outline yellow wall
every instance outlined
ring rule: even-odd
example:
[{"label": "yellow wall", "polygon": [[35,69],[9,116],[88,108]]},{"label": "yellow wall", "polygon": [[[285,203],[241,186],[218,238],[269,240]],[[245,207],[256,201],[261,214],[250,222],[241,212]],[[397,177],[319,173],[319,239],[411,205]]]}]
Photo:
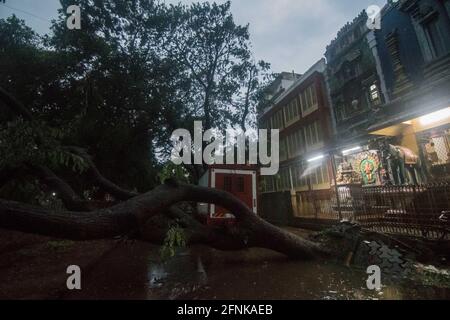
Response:
[{"label": "yellow wall", "polygon": [[415,153],[419,155],[419,146],[416,137],[416,133],[417,133],[437,127],[445,125],[450,123],[450,117],[445,117],[441,119],[443,120],[433,122],[432,124],[426,125],[421,124],[421,118],[418,118],[386,128],[370,133],[374,135],[385,136],[401,136],[400,144],[405,147],[408,148]]},{"label": "yellow wall", "polygon": [[405,147],[411,150],[412,151],[417,155],[419,154],[419,147],[417,142],[416,135],[414,128],[411,124],[403,131],[403,135],[401,139],[400,145]]}]

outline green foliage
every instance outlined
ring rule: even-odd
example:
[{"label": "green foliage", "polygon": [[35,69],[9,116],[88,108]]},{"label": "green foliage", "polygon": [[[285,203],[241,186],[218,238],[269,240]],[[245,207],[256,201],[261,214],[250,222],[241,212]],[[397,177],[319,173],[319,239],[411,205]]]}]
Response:
[{"label": "green foliage", "polygon": [[420,264],[416,266],[418,273],[414,276],[422,283],[427,286],[432,286],[442,288],[450,288],[450,271],[443,269],[439,269],[433,266],[425,266]]},{"label": "green foliage", "polygon": [[[82,158],[67,151],[63,145],[73,145],[85,148],[92,155],[99,170],[120,185],[140,191],[148,191],[157,183],[156,175],[162,166],[160,181],[172,176],[187,182],[187,174],[184,168],[164,165],[170,155],[171,148],[170,135],[177,128],[192,128],[194,120],[210,120],[210,124],[223,128],[228,124],[239,125],[248,115],[244,110],[254,113],[254,99],[243,92],[255,92],[259,86],[258,77],[269,66],[254,63],[251,57],[248,27],[236,24],[230,11],[230,3],[218,4],[167,5],[158,1],[138,0],[131,2],[116,0],[102,2],[87,0],[76,0],[83,13],[82,29],[74,32],[66,27],[66,9],[73,1],[61,0],[62,9],[58,18],[52,25],[52,34],[41,37],[15,16],[0,20],[0,86],[23,103],[33,116],[34,121],[18,120],[13,111],[2,108],[0,114],[0,168],[23,163],[44,164],[56,170],[69,168],[76,173],[84,172],[86,165]],[[90,187],[80,184],[81,193]],[[36,194],[31,203],[41,196]]]},{"label": "green foliage", "polygon": [[183,228],[177,225],[172,225],[167,232],[163,245],[160,251],[162,260],[166,260],[174,256],[176,252],[176,249],[180,248],[184,248],[186,245],[186,236]]},{"label": "green foliage", "polygon": [[60,141],[63,140],[67,130],[63,129],[49,127],[43,121],[26,121],[19,119],[0,126],[0,152],[3,156],[0,159],[0,168],[8,167],[14,167],[17,163],[44,164],[56,168],[67,167],[78,173],[82,173],[87,167],[86,161],[82,158],[69,152],[61,146]]},{"label": "green foliage", "polygon": [[55,241],[48,241],[46,244],[47,247],[52,250],[58,252],[62,253],[68,251],[74,244],[74,242],[69,240],[57,240]]},{"label": "green foliage", "polygon": [[173,163],[169,161],[162,167],[158,174],[158,177],[161,182],[163,182],[168,179],[175,179],[178,181],[182,182],[189,183],[189,174],[187,170],[182,166],[173,164]]},{"label": "green foliage", "polygon": [[168,10],[176,22],[170,25],[171,39],[164,51],[169,52],[181,65],[186,70],[184,74],[192,85],[190,93],[196,105],[192,116],[200,118],[205,121],[205,126],[209,128],[215,127],[222,128],[240,123],[236,120],[237,104],[242,98],[240,93],[245,88],[246,78],[250,69],[255,66],[251,62],[251,56],[248,26],[237,25],[234,21],[231,11],[231,3],[228,1],[222,4],[205,2],[201,3],[194,3],[189,6],[181,5],[173,6]]}]

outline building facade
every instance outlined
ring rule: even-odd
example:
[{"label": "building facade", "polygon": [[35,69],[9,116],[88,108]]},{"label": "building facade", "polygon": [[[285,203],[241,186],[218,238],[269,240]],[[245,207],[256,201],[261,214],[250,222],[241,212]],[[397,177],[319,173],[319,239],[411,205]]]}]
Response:
[{"label": "building facade", "polygon": [[[327,225],[343,219],[356,220],[364,226],[378,231],[411,235],[435,239],[442,237],[440,219],[450,207],[450,0],[390,0],[381,11],[381,28],[374,30],[367,27],[368,15],[364,12],[342,28],[326,50],[326,62],[321,60],[287,89],[280,93],[259,116],[260,128],[280,129],[280,173],[273,177],[264,177],[260,185],[262,217],[267,211],[279,215],[289,214],[297,219],[287,222],[301,227]],[[287,217],[278,221],[290,221]]]},{"label": "building facade", "polygon": [[320,155],[328,149],[333,135],[333,129],[328,96],[328,91],[325,80],[326,65],[324,58],[313,66],[287,90],[275,100],[273,104],[259,115],[259,127],[267,129],[280,129],[280,169],[278,175],[263,177],[260,190],[264,197],[269,198],[276,193],[283,192],[290,193],[294,216],[315,216],[323,212],[317,204],[322,200],[329,199],[331,169],[328,161],[318,164],[311,164],[308,160]]},{"label": "building facade", "polygon": [[[413,162],[404,164],[405,170],[399,170],[398,165],[392,161],[385,161],[385,166],[388,170],[388,183],[397,184],[423,184],[429,182],[445,181],[450,179],[450,28],[449,0],[433,0],[407,0],[387,5],[383,11],[381,29],[377,33],[378,51],[387,89],[388,101],[380,107],[372,119],[368,132],[376,137],[381,149],[388,145],[406,149],[417,158]],[[388,156],[393,152],[386,152]]]},{"label": "building facade", "polygon": [[336,121],[337,131],[340,140],[348,140],[357,138],[366,133],[367,124],[374,110],[385,101],[384,86],[379,76],[376,51],[374,31],[368,29],[366,25],[368,17],[364,10],[360,15],[341,29],[334,40],[327,46],[325,54],[327,61],[327,81],[330,88],[331,103],[333,107],[334,117]]},{"label": "building facade", "polygon": [[373,31],[366,27],[367,15],[363,13],[339,32],[338,36],[327,49],[329,86],[331,90],[332,108],[336,116],[337,136],[331,158],[336,167],[335,180],[336,200],[331,210],[335,217],[355,220],[367,227],[390,233],[398,233],[429,238],[440,238],[441,216],[450,209],[450,84],[450,25],[448,0],[401,0],[395,2],[389,1],[381,11],[381,28]]},{"label": "building facade", "polygon": [[[337,184],[342,185],[360,184],[364,186],[395,185],[417,185],[450,178],[450,150],[449,146],[450,94],[449,74],[450,70],[450,42],[448,0],[405,0],[386,4],[381,13],[381,29],[371,31],[366,25],[368,17],[363,11],[352,23],[345,26],[327,48],[327,79],[330,87],[332,104],[337,126],[337,136],[334,154],[337,171]],[[353,152],[341,152],[349,149]]]}]

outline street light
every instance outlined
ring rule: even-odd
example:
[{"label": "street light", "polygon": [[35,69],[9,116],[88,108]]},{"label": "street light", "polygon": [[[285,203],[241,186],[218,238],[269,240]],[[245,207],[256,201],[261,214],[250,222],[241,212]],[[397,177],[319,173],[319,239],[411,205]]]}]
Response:
[{"label": "street light", "polygon": [[321,155],[317,156],[307,160],[307,161],[311,163],[312,162],[313,162],[324,159],[325,157],[325,155]]},{"label": "street light", "polygon": [[424,116],[420,117],[420,123],[425,126],[430,125],[434,123],[439,122],[446,119],[450,117],[450,108],[447,108],[431,113]]},{"label": "street light", "polygon": [[342,151],[342,154],[345,155],[343,156],[348,155],[357,151],[363,150],[362,149],[362,147],[360,146],[356,146],[358,147],[355,147],[348,149]]}]

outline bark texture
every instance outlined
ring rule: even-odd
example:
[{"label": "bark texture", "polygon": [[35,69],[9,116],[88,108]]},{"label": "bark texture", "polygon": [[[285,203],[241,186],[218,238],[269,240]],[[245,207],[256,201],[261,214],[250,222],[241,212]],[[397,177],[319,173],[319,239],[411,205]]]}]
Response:
[{"label": "bark texture", "polygon": [[274,226],[258,217],[242,202],[231,194],[218,190],[191,185],[180,184],[170,181],[151,191],[109,208],[85,212],[66,211],[60,212],[50,211],[40,208],[9,201],[0,200],[0,227],[76,240],[89,240],[113,237],[139,231],[141,237],[145,240],[145,225],[150,218],[169,209],[175,204],[185,201],[212,203],[223,207],[233,212],[237,219],[237,225],[227,230],[218,230],[199,224],[195,225],[192,241],[205,243],[222,250],[237,250],[252,247],[259,247],[271,249],[282,253],[292,258],[300,258],[305,259],[323,256],[327,256],[328,252],[317,244],[301,238]]}]

